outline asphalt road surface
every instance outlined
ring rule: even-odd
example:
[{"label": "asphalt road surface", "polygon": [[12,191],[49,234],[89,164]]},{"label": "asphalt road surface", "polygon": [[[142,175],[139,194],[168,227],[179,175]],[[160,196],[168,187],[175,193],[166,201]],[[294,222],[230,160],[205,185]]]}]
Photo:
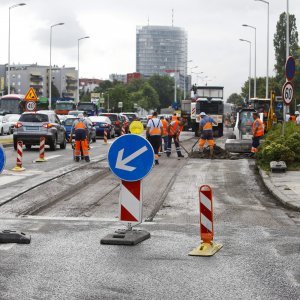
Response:
[{"label": "asphalt road surface", "polygon": [[[106,148],[97,141],[92,150],[93,163],[83,169],[73,171],[31,190],[0,206],[0,228],[21,230],[32,236],[31,245],[0,245],[0,299],[287,299],[300,299],[300,213],[284,207],[273,198],[262,184],[254,160],[245,159],[235,160],[177,159],[174,152],[170,159],[162,155],[160,165],[155,167],[143,182],[144,196],[144,222],[137,227],[151,232],[151,238],[134,247],[99,245],[100,238],[125,226],[117,222],[118,210],[119,181],[110,173],[105,158]],[[198,187],[206,183],[212,187],[214,199],[215,241],[223,244],[223,248],[211,258],[192,257],[187,254],[200,243],[199,226]],[[28,150],[28,172],[40,172],[27,177],[32,180],[42,176],[50,176],[56,168],[69,168],[75,164],[70,157],[71,149],[45,153],[49,155],[61,155],[42,165],[31,163],[37,152]],[[190,148],[195,143],[191,133],[184,133],[185,147]],[[19,180],[1,187],[14,186]],[[22,179],[22,187],[26,187],[26,179]],[[7,163],[13,165],[13,159]]]}]

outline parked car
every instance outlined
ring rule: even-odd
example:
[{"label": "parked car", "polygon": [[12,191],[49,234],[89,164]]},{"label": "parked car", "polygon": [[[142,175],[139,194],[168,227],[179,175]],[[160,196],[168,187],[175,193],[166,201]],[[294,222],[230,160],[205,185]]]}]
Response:
[{"label": "parked car", "polygon": [[121,117],[123,122],[123,127],[125,128],[125,132],[128,133],[129,133],[129,127],[130,123],[129,118],[125,115],[120,114]]},{"label": "parked car", "polygon": [[95,128],[97,137],[103,137],[104,135],[104,131],[107,130],[107,137],[108,139],[116,137],[115,136],[115,128],[112,123],[109,117],[105,116],[92,116],[88,118],[92,121],[92,122]]},{"label": "parked car", "polygon": [[4,119],[8,124],[10,128],[10,134],[12,134],[14,130],[15,126],[17,123],[21,115],[19,114],[8,114],[4,116]]},{"label": "parked car", "polygon": [[146,128],[148,121],[147,117],[142,117],[139,119],[142,124],[143,124],[144,128]]},{"label": "parked car", "polygon": [[1,136],[5,134],[10,134],[10,128],[9,124],[6,120],[4,116],[0,116],[0,134]]},{"label": "parked car", "polygon": [[104,116],[109,117],[113,125],[115,130],[115,134],[119,136],[121,135],[121,132],[123,124],[123,120],[120,115],[121,114],[115,113],[102,113],[98,115],[100,116]]},{"label": "parked car", "polygon": [[126,115],[124,116],[128,117],[130,123],[135,120],[138,120],[139,119],[137,114],[136,113],[128,112],[123,112],[125,113],[121,113],[121,115]]},{"label": "parked car", "polygon": [[79,114],[83,114],[85,112],[82,110],[73,110],[68,112],[68,116],[73,116],[77,117]]},{"label": "parked car", "polygon": [[[70,135],[73,124],[76,119],[78,119],[78,118],[73,116],[69,116],[66,120],[62,122],[62,123],[65,128],[66,132],[66,137],[68,141],[70,139]],[[89,142],[94,141],[92,142],[96,142],[96,131],[90,118],[87,118],[87,121],[89,125],[88,130],[89,134],[88,132],[89,138]]]},{"label": "parked car", "polygon": [[60,145],[61,150],[66,148],[66,131],[64,127],[61,123],[54,111],[39,111],[35,112],[25,112],[21,115],[19,120],[16,125],[13,136],[14,148],[17,149],[17,142],[22,141],[26,148],[30,149],[32,145],[40,145],[40,137],[45,137],[45,141],[46,145],[49,145],[51,150],[54,151],[56,150],[56,146]]}]

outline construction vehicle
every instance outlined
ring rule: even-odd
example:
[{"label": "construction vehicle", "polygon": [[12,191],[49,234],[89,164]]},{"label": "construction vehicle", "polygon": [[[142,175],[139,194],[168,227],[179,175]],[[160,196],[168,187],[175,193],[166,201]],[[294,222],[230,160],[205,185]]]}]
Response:
[{"label": "construction vehicle", "polygon": [[[244,108],[237,112],[236,121],[233,132],[225,142],[225,150],[235,153],[247,153],[251,152],[252,142],[252,125],[254,121],[252,114],[257,111],[251,108],[250,108]],[[262,114],[260,114],[260,117],[263,118]]]},{"label": "construction vehicle", "polygon": [[193,86],[194,98],[196,99],[195,104],[191,103],[191,123],[192,129],[195,133],[195,137],[200,135],[199,131],[200,113],[204,112],[215,120],[219,125],[213,125],[213,132],[214,136],[219,137],[223,136],[224,111],[223,92],[224,87],[216,86]]}]

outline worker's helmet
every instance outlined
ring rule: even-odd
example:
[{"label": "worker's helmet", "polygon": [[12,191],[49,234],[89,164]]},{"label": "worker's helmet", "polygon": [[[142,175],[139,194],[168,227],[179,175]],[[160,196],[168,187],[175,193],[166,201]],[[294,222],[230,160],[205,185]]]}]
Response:
[{"label": "worker's helmet", "polygon": [[205,116],[207,114],[205,112],[201,112],[200,115],[201,116]]},{"label": "worker's helmet", "polygon": [[81,112],[79,115],[78,113],[78,117],[80,120],[84,119],[84,116]]}]

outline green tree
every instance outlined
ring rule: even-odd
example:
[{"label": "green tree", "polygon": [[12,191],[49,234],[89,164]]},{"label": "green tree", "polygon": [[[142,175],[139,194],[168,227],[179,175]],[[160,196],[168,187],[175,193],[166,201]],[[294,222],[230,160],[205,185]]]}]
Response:
[{"label": "green tree", "polygon": [[159,106],[159,98],[158,94],[154,88],[148,83],[146,82],[140,91],[136,92],[137,94],[134,96],[139,97],[138,102],[137,102],[139,106],[147,110],[151,110],[152,109],[154,110],[158,108]]},{"label": "green tree", "polygon": [[145,82],[145,80],[143,79],[133,79],[128,82],[126,87],[127,87],[128,92],[131,93],[139,91],[143,86]]},{"label": "green tree", "polygon": [[148,81],[149,83],[155,90],[158,95],[159,102],[158,109],[168,107],[171,105],[174,100],[174,80],[170,77],[166,75],[164,76],[156,75],[154,75],[150,77]]},{"label": "green tree", "polygon": [[231,103],[235,105],[236,106],[243,106],[244,104],[244,100],[242,96],[236,93],[234,93],[230,95],[227,100],[227,103]]},{"label": "green tree", "polygon": [[[283,83],[285,79],[285,73],[286,51],[286,23],[287,21],[286,14],[284,11],[280,16],[276,26],[276,31],[273,42],[275,50],[275,60],[276,58],[275,69],[277,78],[283,82],[280,83]],[[290,51],[290,55],[294,56],[298,48],[298,35],[295,15],[290,14],[289,17],[289,31]]]},{"label": "green tree", "polygon": [[[256,93],[258,98],[265,98],[266,77],[258,77],[257,80],[257,93]],[[269,91],[274,90],[276,95],[277,96],[281,95],[281,87],[280,83],[277,79],[276,77],[270,77],[269,80]],[[247,80],[244,84],[242,88],[241,96],[245,99],[249,99],[249,80]],[[254,93],[254,80],[252,77],[251,82],[251,97],[253,97]]]},{"label": "green tree", "polygon": [[126,111],[130,110],[132,105],[131,104],[129,94],[124,84],[122,83],[118,83],[112,88],[110,88],[109,93],[110,109],[113,109],[114,112],[121,112],[121,110],[122,109],[118,108],[118,102],[123,102],[123,106],[122,111]]}]

